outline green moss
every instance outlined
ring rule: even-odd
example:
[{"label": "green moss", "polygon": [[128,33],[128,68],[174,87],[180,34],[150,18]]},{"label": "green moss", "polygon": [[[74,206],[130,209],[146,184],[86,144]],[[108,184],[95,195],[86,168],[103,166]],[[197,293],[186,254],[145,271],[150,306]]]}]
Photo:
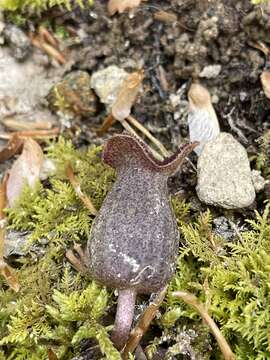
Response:
[{"label": "green moss", "polygon": [[[198,331],[200,332],[201,319],[193,308],[189,307],[180,300],[173,297],[172,292],[178,290],[186,290],[196,294],[206,306],[228,340],[238,359],[270,359],[270,339],[269,335],[270,313],[269,303],[270,299],[269,287],[270,281],[270,255],[269,251],[270,237],[270,220],[269,213],[270,203],[267,203],[263,214],[255,213],[255,219],[247,221],[250,227],[248,231],[241,232],[240,238],[236,238],[233,243],[226,243],[219,237],[214,234],[211,228],[211,216],[209,210],[205,213],[200,215],[195,223],[181,225],[180,228],[185,244],[181,250],[178,262],[178,269],[175,277],[170,285],[165,307],[166,311],[161,320],[161,325],[165,329],[181,325],[190,327],[199,326]],[[220,356],[217,350],[216,360]],[[207,335],[204,340],[208,341]]]},{"label": "green moss", "polygon": [[257,170],[260,170],[264,176],[265,177],[270,179],[270,130],[269,130],[265,132],[263,136],[262,136],[258,139],[260,150],[257,156],[256,157],[256,163],[255,163]]},{"label": "green moss", "polygon": [[[26,12],[35,13],[39,13],[55,6],[61,6],[66,8],[67,10],[71,11],[74,6],[74,3],[69,0],[0,0],[0,7],[2,10],[13,11],[17,11],[20,13]],[[94,1],[92,0],[76,0],[75,4],[82,8],[92,6]]]},{"label": "green moss", "polygon": [[75,240],[83,245],[87,239],[93,219],[77,197],[65,176],[65,168],[67,161],[71,162],[84,191],[93,198],[94,205],[99,208],[114,179],[114,174],[112,170],[103,166],[100,157],[101,148],[93,147],[83,152],[74,150],[70,142],[60,139],[59,142],[51,144],[47,149],[48,157],[53,160],[57,168],[56,174],[50,178],[45,188],[40,182],[33,190],[26,186],[16,208],[6,210],[10,229],[19,230],[27,230],[31,232],[28,247],[28,255],[20,259],[21,266],[17,271],[21,289],[17,295],[4,284],[0,294],[0,348],[5,355],[7,359],[47,359],[47,352],[50,347],[60,359],[71,359],[79,350],[81,340],[91,337],[96,339],[102,352],[107,359],[120,359],[119,353],[113,346],[109,338],[110,327],[104,326],[102,320],[112,299],[108,291],[94,282],[88,277],[83,277],[73,270],[65,257],[66,250],[71,248]]},{"label": "green moss", "polygon": [[[78,274],[65,258],[66,251],[72,247],[75,241],[85,246],[93,219],[78,198],[66,177],[65,170],[67,162],[71,162],[74,170],[84,192],[93,199],[94,205],[99,209],[115,178],[114,172],[102,164],[100,156],[101,147],[91,147],[83,151],[75,150],[71,142],[61,139],[57,142],[49,144],[46,150],[47,156],[56,164],[56,173],[46,181],[46,186],[40,183],[33,189],[25,188],[21,198],[14,209],[7,209],[8,225],[10,229],[30,232],[26,255],[19,258],[17,265],[17,273],[22,288],[17,295],[0,279],[0,359],[48,359],[48,349],[52,349],[60,359],[70,359],[80,352],[81,342],[89,338],[95,339],[106,359],[120,359],[120,355],[111,343],[109,336],[113,320],[104,324],[104,316],[115,300],[109,291],[92,281],[90,277]],[[209,209],[201,214],[191,214],[190,205],[177,197],[173,197],[172,201],[181,235],[181,245],[176,274],[170,284],[167,296],[161,310],[162,316],[155,323],[162,335],[154,338],[149,329],[147,347],[150,359],[159,346],[163,345],[169,349],[166,360],[183,353],[182,344],[188,344],[190,351],[204,359],[222,359],[215,341],[195,310],[172,296],[172,291],[185,290],[194,293],[206,306],[228,340],[238,359],[270,359],[270,340],[269,335],[270,313],[269,305],[270,263],[269,245],[270,239],[270,220],[269,213],[270,203],[266,204],[263,214],[256,212],[253,219],[247,220],[246,230],[239,233],[231,242],[227,242],[212,231],[212,215]]]}]

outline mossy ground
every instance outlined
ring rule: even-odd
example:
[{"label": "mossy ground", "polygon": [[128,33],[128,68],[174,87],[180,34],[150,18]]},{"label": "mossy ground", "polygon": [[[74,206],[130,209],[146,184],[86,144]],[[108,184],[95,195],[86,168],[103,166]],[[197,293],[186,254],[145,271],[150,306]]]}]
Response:
[{"label": "mossy ground", "polygon": [[[81,351],[82,340],[92,338],[96,340],[101,350],[99,358],[120,359],[120,355],[114,348],[108,337],[113,324],[113,317],[108,321],[106,314],[114,308],[115,299],[111,291],[93,282],[90,277],[79,273],[73,269],[65,257],[66,251],[71,248],[75,242],[85,245],[93,219],[75,194],[65,175],[65,166],[70,160],[83,190],[92,200],[98,210],[114,180],[114,172],[102,164],[100,156],[101,147],[91,147],[84,151],[75,150],[70,141],[60,140],[47,146],[46,155],[54,161],[57,169],[55,174],[32,190],[26,187],[20,200],[14,209],[7,209],[8,227],[14,230],[27,230],[30,234],[25,256],[20,257],[14,262],[21,287],[19,293],[13,293],[1,278],[0,305],[0,359],[47,359],[49,349],[53,350],[59,359],[71,359]],[[160,346],[170,348],[165,358],[169,359],[178,354],[184,354],[182,345],[183,337],[189,340],[189,347],[185,350],[187,357],[190,351],[204,359],[220,359],[221,355],[214,340],[196,312],[191,308],[172,296],[172,290],[186,290],[196,294],[206,306],[228,340],[238,359],[270,359],[270,340],[269,336],[270,310],[269,306],[270,260],[269,250],[270,230],[269,204],[265,203],[264,213],[255,212],[254,218],[248,220],[246,230],[239,233],[232,241],[227,242],[212,231],[212,216],[210,210],[200,214],[191,213],[189,204],[175,196],[172,201],[182,236],[176,275],[171,282],[167,296],[161,310],[162,315],[153,325],[143,342],[150,358]]]}]

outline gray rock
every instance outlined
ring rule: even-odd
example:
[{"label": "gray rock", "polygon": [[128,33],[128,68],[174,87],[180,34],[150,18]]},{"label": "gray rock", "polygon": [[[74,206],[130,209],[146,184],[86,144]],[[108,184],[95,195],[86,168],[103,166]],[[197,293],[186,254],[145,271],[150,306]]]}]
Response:
[{"label": "gray rock", "polygon": [[7,25],[4,29],[4,34],[6,41],[10,44],[12,51],[13,55],[16,59],[21,60],[25,59],[29,53],[31,48],[31,43],[29,39],[23,31],[16,26],[12,25]]},{"label": "gray rock", "polygon": [[101,102],[111,107],[115,100],[120,87],[128,74],[126,71],[114,65],[113,65],[98,71],[92,74],[91,79],[91,87],[96,93],[99,97]]},{"label": "gray rock", "polygon": [[27,243],[27,239],[28,239],[30,233],[28,232],[22,232],[10,230],[6,232],[6,233],[4,245],[4,257],[6,258],[12,255],[22,256],[26,254],[27,252],[25,248]]},{"label": "gray rock", "polygon": [[60,68],[57,69],[51,68],[44,70],[44,67],[36,63],[31,56],[24,62],[19,62],[11,55],[8,47],[0,47],[0,118],[7,119],[10,117],[18,122],[23,121],[45,121],[53,125],[56,121],[56,118],[44,106],[45,99],[51,88],[55,83],[59,81],[62,76],[64,69]]},{"label": "gray rock", "polygon": [[229,209],[242,208],[249,206],[255,199],[255,190],[252,182],[250,166],[246,150],[233,136],[227,133],[220,133],[220,135],[206,144],[198,160],[198,183],[196,188],[199,199],[203,202],[211,205],[218,206]]}]

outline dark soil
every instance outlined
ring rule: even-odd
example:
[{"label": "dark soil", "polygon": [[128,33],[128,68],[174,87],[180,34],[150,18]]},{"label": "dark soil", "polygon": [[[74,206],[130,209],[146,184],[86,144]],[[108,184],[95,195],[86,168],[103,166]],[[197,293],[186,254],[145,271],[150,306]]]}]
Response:
[{"label": "dark soil", "polygon": [[[230,132],[246,147],[251,157],[258,152],[258,139],[270,126],[269,116],[270,102],[263,93],[259,75],[269,66],[269,60],[261,50],[255,49],[253,43],[260,40],[266,43],[270,40],[270,6],[253,7],[250,0],[235,1],[231,0],[198,1],[194,0],[173,0],[171,1],[146,1],[130,14],[126,13],[109,18],[106,6],[108,1],[95,1],[94,7],[87,13],[79,9],[65,15],[55,14],[54,24],[70,24],[77,28],[83,29],[86,35],[82,45],[72,47],[75,60],[73,68],[87,71],[91,73],[112,64],[117,65],[129,71],[144,67],[145,75],[142,93],[133,108],[133,115],[147,127],[171,150],[176,149],[181,142],[188,137],[186,113],[183,109],[186,105],[186,92],[192,80],[198,80],[207,87],[214,99],[214,105],[219,118],[222,130]],[[89,118],[80,125],[83,131],[81,135],[86,142],[93,141],[93,133],[91,129],[101,123],[106,113],[101,105],[97,114]],[[195,183],[194,170],[187,164],[181,175],[172,181],[172,190],[177,191],[179,185],[188,188]],[[200,74],[204,67],[211,65],[221,65],[220,74],[209,79],[201,78]],[[170,95],[176,93],[179,88],[182,95],[180,103],[174,108],[170,100]],[[162,10],[170,14],[170,18],[157,20],[157,13]],[[116,125],[109,132],[122,130]],[[168,88],[164,85],[164,76],[167,82]],[[94,136],[94,141],[103,142]],[[178,20],[172,23],[170,19],[174,18]]]},{"label": "dark soil", "polygon": [[[90,74],[109,65],[117,65],[128,71],[132,71],[142,68],[146,71],[142,91],[131,113],[158,137],[169,150],[175,150],[181,142],[188,140],[187,115],[183,109],[187,104],[187,90],[192,80],[198,80],[207,87],[214,100],[214,104],[222,130],[232,133],[246,148],[250,157],[258,153],[258,140],[270,127],[270,100],[264,95],[260,81],[260,73],[270,66],[269,60],[265,54],[253,46],[256,41],[270,42],[270,6],[253,7],[250,0],[174,0],[168,1],[148,0],[130,14],[126,13],[109,17],[107,11],[107,0],[96,0],[93,7],[88,11],[77,9],[71,13],[63,13],[63,10],[51,10],[46,16],[51,19],[53,25],[69,25],[76,29],[83,29],[86,35],[81,44],[70,46],[71,55],[75,59],[72,68],[76,70],[86,70]],[[121,131],[120,125],[115,124],[103,138],[98,138],[93,129],[99,126],[106,115],[105,107],[100,104],[95,115],[90,115],[82,120],[75,120],[74,127],[80,130],[80,135],[73,140],[79,145],[93,143],[101,143],[112,133]],[[195,196],[196,174],[190,163],[186,163],[182,172],[171,180],[170,185],[172,192],[178,192],[181,196],[189,199],[194,210],[204,210],[203,206]],[[260,209],[267,195],[267,190],[257,197],[257,202],[249,209],[233,213],[237,223],[252,215],[254,208]],[[209,79],[199,77],[202,70],[208,65],[221,65],[220,74]],[[174,107],[169,97],[179,91],[181,95],[181,102]],[[158,20],[157,13],[162,10],[171,15]],[[93,359],[96,355],[91,355],[87,349],[82,359]],[[224,210],[215,209],[216,215],[224,215]],[[164,76],[169,88],[164,85]],[[193,155],[192,161],[196,162],[196,156]],[[169,18],[178,20],[172,22]]]}]

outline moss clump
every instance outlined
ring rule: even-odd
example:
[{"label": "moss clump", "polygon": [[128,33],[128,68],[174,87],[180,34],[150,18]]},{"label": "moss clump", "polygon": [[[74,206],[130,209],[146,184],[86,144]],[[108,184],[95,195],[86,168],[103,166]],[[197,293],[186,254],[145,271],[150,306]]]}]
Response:
[{"label": "moss clump", "polygon": [[258,139],[259,145],[259,152],[255,159],[256,159],[255,165],[256,165],[257,170],[260,170],[264,176],[265,177],[269,179],[270,179],[270,130],[269,130],[265,132],[263,136],[262,136]]},{"label": "moss clump", "polygon": [[[270,255],[269,251],[270,237],[270,219],[269,215],[270,203],[267,203],[263,215],[256,211],[254,220],[247,221],[251,229],[240,233],[239,238],[235,239],[233,243],[227,243],[220,237],[214,234],[211,223],[211,214],[209,210],[199,216],[195,222],[179,226],[185,242],[178,260],[178,269],[175,277],[171,283],[165,307],[166,311],[161,320],[161,324],[165,330],[178,327],[182,331],[186,329],[196,329],[197,334],[201,333],[201,320],[195,310],[172,296],[172,292],[178,290],[186,290],[196,294],[206,306],[213,317],[230,343],[237,359],[270,359],[270,339],[269,335],[270,313],[269,303],[270,299],[269,287],[270,279]],[[209,334],[204,334],[205,341],[204,348],[209,344]],[[218,349],[214,354],[214,359],[220,358]],[[194,340],[195,349],[198,343]],[[216,347],[213,341],[212,346]],[[202,346],[202,340],[199,345]]]},{"label": "moss clump", "polygon": [[[67,161],[71,161],[81,183],[82,188],[93,200],[95,206],[99,208],[114,179],[114,172],[103,165],[100,158],[100,148],[94,147],[83,152],[74,150],[70,142],[61,139],[57,144],[52,144],[47,148],[48,157],[56,163],[57,173],[50,178],[46,188],[39,183],[33,191],[26,187],[20,200],[15,208],[6,210],[10,229],[29,231],[28,255],[20,259],[21,267],[17,271],[21,289],[18,295],[11,291],[1,280],[0,303],[0,348],[6,359],[48,359],[48,349],[53,349],[59,359],[70,359],[79,351],[80,343],[84,338],[95,338],[102,352],[107,359],[120,359],[120,355],[110,341],[108,332],[112,326],[104,326],[102,320],[110,303],[110,293],[87,277],[83,277],[73,270],[65,258],[65,253],[76,241],[82,244],[86,242],[93,219],[89,215],[87,211],[76,196],[65,176],[65,166]],[[29,248],[31,244],[39,245]]]},{"label": "moss clump", "polygon": [[[77,197],[66,178],[65,169],[67,162],[71,162],[84,192],[91,197],[96,208],[99,209],[114,180],[114,171],[103,165],[100,158],[101,147],[92,147],[84,151],[76,151],[70,142],[61,139],[56,143],[50,144],[46,150],[47,156],[55,162],[57,172],[46,181],[46,185],[39,183],[34,190],[26,188],[15,209],[7,209],[7,215],[10,229],[29,231],[28,253],[17,261],[17,272],[21,286],[20,292],[16,294],[0,279],[0,359],[48,359],[48,349],[54,350],[59,359],[67,360],[80,353],[82,342],[89,338],[95,339],[104,357],[111,360],[120,359],[120,355],[113,346],[109,338],[109,333],[112,327],[113,319],[105,324],[104,317],[109,307],[113,306],[113,298],[108,290],[73,270],[65,257],[65,252],[73,246],[73,242],[86,243],[93,219]],[[270,359],[270,340],[269,336],[270,310],[269,306],[270,262],[269,246],[270,238],[270,220],[269,213],[270,203],[266,204],[263,214],[255,213],[254,219],[247,221],[246,230],[241,232],[230,243],[214,233],[212,226],[212,216],[209,210],[202,214],[190,214],[190,205],[174,196],[172,200],[182,238],[177,272],[170,285],[166,300],[162,308],[163,316],[154,323],[162,334],[154,338],[150,329],[145,339],[148,351],[150,359],[160,345],[168,348],[166,359],[172,359],[178,353],[208,359],[221,359],[221,355],[215,341],[197,313],[191,308],[172,296],[172,291],[185,290],[194,293],[206,306],[226,337],[238,359]]]},{"label": "moss clump", "polygon": [[[39,13],[55,6],[61,6],[67,8],[70,12],[74,6],[74,3],[69,0],[0,0],[0,9],[8,11],[17,11],[20,13],[27,12],[32,13]],[[92,6],[94,1],[92,0],[76,0],[75,4],[82,8]]]}]

